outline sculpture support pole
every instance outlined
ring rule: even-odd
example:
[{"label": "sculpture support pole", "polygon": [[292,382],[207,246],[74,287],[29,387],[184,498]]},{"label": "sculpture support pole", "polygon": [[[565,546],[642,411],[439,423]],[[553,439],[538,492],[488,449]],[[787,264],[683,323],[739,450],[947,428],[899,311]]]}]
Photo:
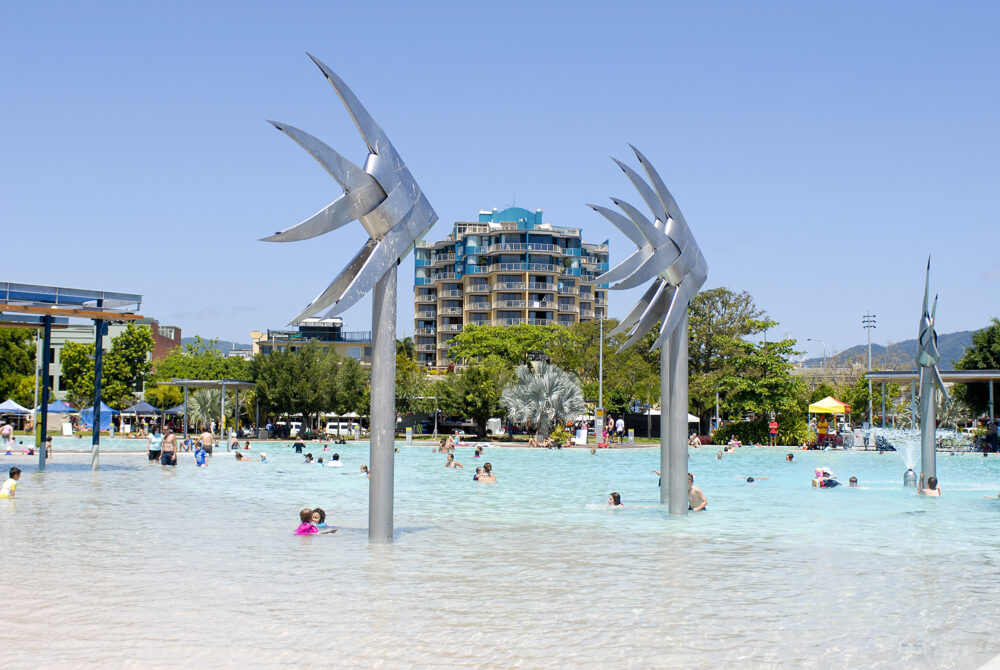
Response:
[{"label": "sculpture support pole", "polygon": [[[95,325],[95,389],[92,416],[92,456],[91,469],[95,470],[99,469],[99,455],[102,395],[102,370],[103,342],[105,322],[99,319],[94,321]],[[104,301],[98,300],[99,305]]]},{"label": "sculpture support pole", "polygon": [[670,337],[665,348],[668,352],[670,385],[669,394],[669,461],[670,465],[669,484],[669,513],[673,515],[686,515],[688,510],[687,482],[688,470],[687,418],[688,410],[688,327],[687,306],[684,305],[685,314]]},{"label": "sculpture support pole", "polygon": [[880,426],[884,428],[886,425],[886,386],[885,382],[881,382],[881,411]]},{"label": "sculpture support pole", "polygon": [[47,315],[42,317],[43,325],[43,337],[41,383],[42,387],[41,404],[41,416],[40,423],[36,430],[37,437],[36,442],[39,458],[38,467],[40,471],[45,469],[46,454],[47,450],[46,442],[48,426],[48,405],[50,401],[50,386],[49,382],[51,342],[51,329],[53,317]]},{"label": "sculpture support pole", "polygon": [[373,356],[371,386],[370,466],[369,540],[388,543],[393,540],[393,517],[395,394],[396,351],[395,347],[397,296],[397,263],[393,265],[375,285],[373,292]]},{"label": "sculpture support pole", "polygon": [[660,423],[660,470],[661,474],[660,493],[660,504],[668,504],[671,478],[669,451],[669,437],[671,426],[671,415],[669,403],[670,398],[671,362],[667,344],[660,348],[660,401],[661,406]]},{"label": "sculpture support pole", "polygon": [[920,392],[921,457],[921,471],[928,478],[932,476],[936,477],[936,452],[935,448],[936,416],[936,388],[931,368],[924,368],[922,377]]}]

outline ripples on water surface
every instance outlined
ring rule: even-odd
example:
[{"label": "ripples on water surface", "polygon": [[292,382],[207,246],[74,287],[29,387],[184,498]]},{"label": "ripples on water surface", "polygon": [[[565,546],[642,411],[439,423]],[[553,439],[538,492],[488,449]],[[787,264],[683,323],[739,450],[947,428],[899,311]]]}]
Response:
[{"label": "ripples on water surface", "polygon": [[[901,487],[901,460],[892,454],[796,452],[795,463],[784,462],[784,450],[746,448],[715,461],[716,449],[691,450],[691,469],[709,498],[709,512],[672,520],[657,503],[658,451],[538,451],[491,448],[478,462],[467,447],[455,453],[466,469],[452,472],[427,448],[403,448],[396,456],[396,541],[390,548],[367,545],[367,481],[355,472],[367,461],[367,445],[341,446],[345,469],[308,467],[284,445],[264,444],[270,463],[239,464],[223,450],[201,471],[185,453],[177,470],[151,466],[136,454],[103,454],[101,472],[89,472],[89,457],[59,451],[79,442],[64,441],[46,472],[37,472],[34,457],[0,456],[0,468],[16,464],[24,469],[16,501],[0,501],[5,573],[0,648],[5,668],[87,666],[241,668],[285,666],[401,667],[974,668],[1000,651],[993,633],[1000,597],[997,587],[1000,460],[971,456],[938,456],[944,498],[924,499]],[[332,536],[294,537],[298,509],[321,505],[341,531]],[[863,488],[812,489],[810,475],[816,465],[830,466],[843,483],[856,474]],[[494,485],[473,484],[474,466],[490,460],[500,481]],[[602,509],[611,490],[620,491],[627,510]],[[745,477],[770,478],[748,487]]]}]

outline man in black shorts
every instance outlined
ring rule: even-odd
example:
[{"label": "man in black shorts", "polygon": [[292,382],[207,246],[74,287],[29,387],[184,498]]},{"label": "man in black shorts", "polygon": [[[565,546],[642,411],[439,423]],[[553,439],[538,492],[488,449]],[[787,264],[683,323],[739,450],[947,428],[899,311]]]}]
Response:
[{"label": "man in black shorts", "polygon": [[165,466],[177,466],[176,454],[177,448],[176,439],[172,431],[168,427],[165,431],[161,447],[162,454],[161,457],[161,464]]}]

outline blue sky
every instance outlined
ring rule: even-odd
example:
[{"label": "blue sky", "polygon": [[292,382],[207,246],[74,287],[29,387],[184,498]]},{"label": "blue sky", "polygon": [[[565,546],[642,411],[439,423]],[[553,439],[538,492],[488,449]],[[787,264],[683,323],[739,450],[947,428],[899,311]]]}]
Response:
[{"label": "blue sky", "polygon": [[[868,309],[878,315],[877,343],[915,337],[926,257],[933,253],[932,288],[940,293],[938,332],[979,328],[996,314],[1000,284],[996,216],[1000,204],[997,63],[1000,4],[983,2],[791,2],[223,3],[23,3],[0,5],[0,219],[3,231],[0,279],[143,293],[145,313],[190,333],[248,342],[248,330],[281,327],[323,289],[366,239],[359,223],[307,243],[265,244],[256,239],[298,222],[339,196],[339,186],[299,147],[264,122],[271,118],[304,128],[359,163],[365,146],[334,92],[304,53],[308,49],[340,73],[391,137],[441,218],[427,239],[440,239],[456,220],[474,220],[479,209],[512,205],[543,209],[551,224],[582,227],[588,241],[610,239],[613,264],[633,251],[628,240],[584,205],[616,196],[639,200],[609,155],[631,161],[627,142],[635,143],[656,165],[681,206],[709,262],[708,286],[744,289],[811,355],[842,348],[865,340],[860,317]],[[412,254],[400,266],[399,329],[412,333]],[[345,313],[348,329],[369,329],[369,300]],[[611,293],[610,315],[624,316],[640,293]]]}]

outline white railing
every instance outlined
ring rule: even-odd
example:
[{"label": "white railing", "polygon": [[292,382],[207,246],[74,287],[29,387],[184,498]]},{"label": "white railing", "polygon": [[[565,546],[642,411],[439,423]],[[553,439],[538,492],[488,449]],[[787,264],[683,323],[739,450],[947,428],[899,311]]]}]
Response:
[{"label": "white railing", "polygon": [[565,250],[562,246],[552,244],[540,243],[497,243],[485,247],[486,253],[502,252],[507,251],[528,251],[545,252],[559,254],[563,254]]},{"label": "white railing", "polygon": [[579,313],[579,309],[575,304],[559,304],[558,311],[562,313]]},{"label": "white railing", "polygon": [[501,300],[497,301],[494,301],[493,305],[495,309],[516,308],[524,308],[526,303],[522,300]]},{"label": "white railing", "polygon": [[512,290],[524,290],[527,285],[523,282],[507,282],[505,283],[497,283],[493,284],[493,290],[497,291]]},{"label": "white railing", "polygon": [[436,312],[418,312],[415,317],[422,319],[432,319],[436,318]]},{"label": "white railing", "polygon": [[543,283],[531,282],[526,286],[530,290],[537,290],[549,292],[555,292],[557,289],[557,285],[554,283]]},{"label": "white railing", "polygon": [[528,322],[529,325],[533,325],[544,326],[551,325],[555,323],[555,319],[529,319]]},{"label": "white railing", "polygon": [[439,314],[444,315],[460,315],[462,312],[462,308],[458,307],[443,307],[439,309]]},{"label": "white railing", "polygon": [[430,276],[430,280],[435,281],[449,279],[455,279],[455,272],[439,272],[438,273],[434,273]]},{"label": "white railing", "polygon": [[494,325],[501,326],[511,326],[524,324],[525,320],[521,318],[508,318],[506,319],[498,319],[494,321]]},{"label": "white railing", "polygon": [[492,308],[489,301],[471,301],[466,304],[466,310],[488,311]]},{"label": "white railing", "polygon": [[439,328],[439,332],[460,332],[463,328],[462,324],[442,324]]},{"label": "white railing", "polygon": [[464,294],[464,292],[460,290],[439,290],[438,294],[440,298],[441,297],[462,297]]},{"label": "white railing", "polygon": [[416,335],[432,335],[436,334],[436,328],[418,328],[414,331]]},{"label": "white railing", "polygon": [[565,269],[558,265],[542,263],[494,263],[489,266],[489,272],[521,271],[548,272],[557,273],[561,272]]},{"label": "white railing", "polygon": [[490,290],[489,285],[485,283],[471,283],[466,289],[466,293],[488,293]]},{"label": "white railing", "polygon": [[573,286],[561,286],[557,288],[560,295],[578,295],[578,289]]},{"label": "white railing", "polygon": [[433,294],[418,294],[416,298],[416,302],[424,303],[429,302],[436,302],[437,296]]}]

